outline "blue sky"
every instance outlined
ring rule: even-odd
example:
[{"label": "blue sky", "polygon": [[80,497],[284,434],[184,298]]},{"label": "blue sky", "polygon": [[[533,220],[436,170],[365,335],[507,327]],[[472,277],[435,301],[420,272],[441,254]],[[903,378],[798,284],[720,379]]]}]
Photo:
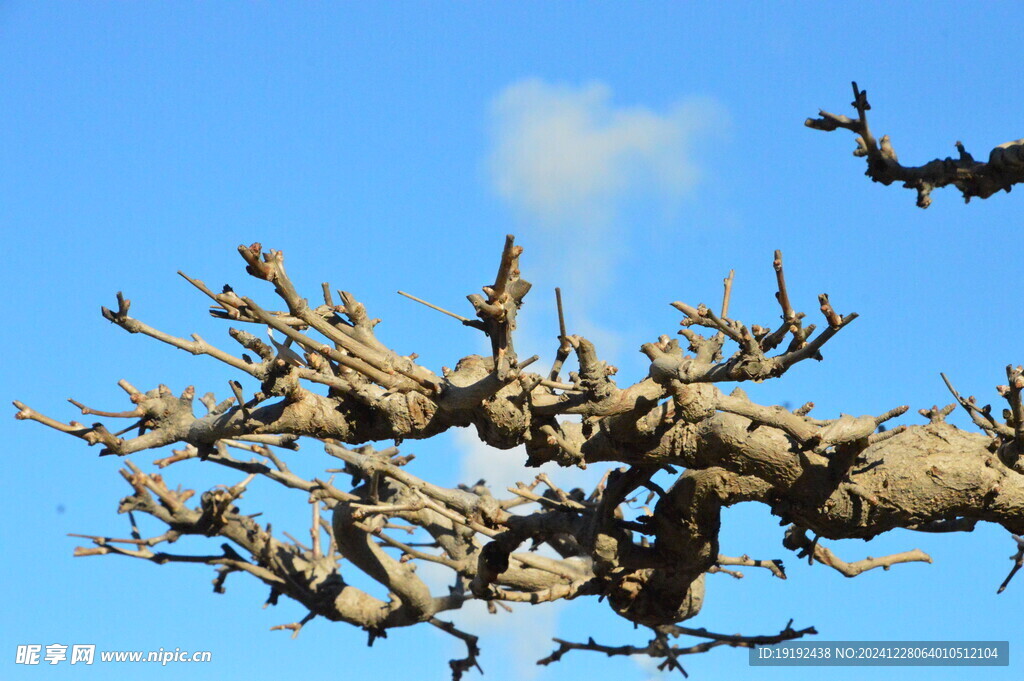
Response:
[{"label": "blue sky", "polygon": [[[0,1],[0,227],[4,234],[8,353],[0,368],[2,395],[66,420],[77,416],[68,396],[108,410],[125,408],[117,380],[225,393],[226,369],[112,327],[98,314],[123,289],[139,318],[178,336],[195,332],[228,348],[226,328],[206,315],[206,302],[175,270],[270,300],[269,288],[246,276],[234,247],[256,241],[285,252],[290,273],[312,298],[325,280],[355,293],[382,322],[381,338],[436,370],[484,347],[470,330],[395,295],[400,288],[466,314],[465,296],[489,281],[505,233],[524,245],[523,274],[535,284],[523,316],[521,344],[548,362],[556,348],[552,288],[564,287],[569,327],[592,337],[630,383],[646,371],[638,346],[678,327],[672,300],[717,302],[723,275],[736,269],[733,315],[754,323],[774,320],[772,250],[783,248],[793,302],[813,313],[818,292],[862,316],[825,349],[825,360],[749,390],[763,402],[816,402],[818,415],[877,413],[903,403],[918,408],[949,402],[937,373],[947,371],[961,391],[994,402],[1005,364],[1023,362],[1019,289],[1020,198],[1016,193],[966,205],[951,191],[937,191],[927,212],[915,208],[913,192],[868,182],[850,134],[808,131],[802,123],[820,107],[847,114],[853,78],[870,93],[874,132],[890,134],[902,161],[914,163],[953,153],[956,139],[977,155],[1018,136],[1024,93],[1011,84],[1022,50],[1012,36],[1022,11],[1011,3],[976,6],[950,2],[837,5],[782,3],[68,3]],[[168,678],[172,668],[26,668],[12,664],[18,643],[95,643],[102,649],[210,649],[214,662],[186,670],[196,680],[264,678],[310,668],[352,676],[444,678],[457,646],[435,631],[397,630],[368,650],[361,631],[314,620],[296,640],[267,628],[301,618],[301,608],[287,604],[261,611],[264,588],[234,578],[224,596],[211,594],[212,569],[105,558],[73,559],[71,531],[124,536],[128,523],[114,512],[126,489],[115,462],[56,432],[7,418],[1,533],[6,560],[0,633],[0,677]],[[788,621],[818,628],[823,640],[999,640],[1022,641],[1021,583],[996,596],[1014,545],[997,527],[949,537],[895,533],[875,541],[831,544],[846,560],[920,547],[936,560],[848,579],[820,565],[808,568],[781,547],[782,530],[762,506],[741,506],[726,513],[722,552],[786,559],[791,578],[708,576],[708,601],[693,626],[749,634],[776,632]],[[598,603],[578,603],[488,619],[472,613],[463,619],[482,634],[484,678],[652,677],[634,661],[575,652],[550,669],[531,664],[550,651],[549,636],[638,644],[646,639]],[[454,433],[432,442],[407,442],[418,474],[444,484],[518,475],[517,461]],[[721,649],[687,660],[691,678],[810,678],[818,669],[749,669],[744,651]],[[308,509],[292,496],[255,488],[245,502],[299,531]],[[175,466],[167,478],[201,490],[233,480],[199,466]],[[971,679],[1020,678],[1020,662],[970,671]],[[311,444],[293,456],[305,471],[327,467],[318,448]],[[832,679],[887,678],[884,669],[829,669]],[[962,679],[955,669],[907,668],[905,678]]]}]

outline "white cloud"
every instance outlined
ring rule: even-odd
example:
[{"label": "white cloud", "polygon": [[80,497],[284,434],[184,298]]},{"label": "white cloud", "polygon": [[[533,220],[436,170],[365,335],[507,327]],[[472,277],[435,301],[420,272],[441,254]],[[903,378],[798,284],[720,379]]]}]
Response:
[{"label": "white cloud", "polygon": [[491,103],[495,142],[490,162],[495,188],[510,204],[547,223],[605,222],[613,215],[617,202],[631,193],[651,193],[669,200],[681,198],[697,181],[700,174],[691,154],[692,140],[720,117],[715,104],[706,98],[678,101],[661,114],[643,106],[613,106],[611,88],[599,82],[579,87],[551,84],[535,78],[508,85]]},{"label": "white cloud", "polygon": [[[545,279],[562,288],[570,331],[594,341],[603,359],[618,364],[618,350],[624,346],[617,332],[598,320],[607,314],[607,296],[615,290],[619,266],[633,239],[632,220],[619,219],[629,200],[638,198],[672,209],[691,191],[702,175],[693,151],[697,139],[719,133],[726,118],[721,107],[709,98],[680,99],[661,111],[644,106],[615,104],[610,86],[599,82],[578,86],[554,84],[535,78],[510,84],[491,101],[492,146],[488,158],[493,189],[524,219],[527,238],[533,232],[528,255],[535,285]],[[550,300],[525,307],[521,328],[533,328],[537,313],[550,311]],[[551,339],[540,350],[550,353]],[[550,321],[539,328],[552,329]]]}]

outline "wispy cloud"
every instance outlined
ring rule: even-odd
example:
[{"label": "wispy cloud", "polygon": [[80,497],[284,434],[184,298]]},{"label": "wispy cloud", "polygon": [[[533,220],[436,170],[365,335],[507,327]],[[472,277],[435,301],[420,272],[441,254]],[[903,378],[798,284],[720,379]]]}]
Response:
[{"label": "wispy cloud", "polygon": [[[621,343],[614,330],[595,322],[591,314],[616,284],[619,267],[633,237],[631,220],[622,220],[623,209],[631,199],[674,209],[691,192],[703,175],[694,150],[700,138],[722,132],[723,108],[710,98],[682,98],[660,111],[643,105],[616,104],[610,87],[598,81],[580,86],[550,83],[537,78],[509,84],[491,103],[492,148],[488,160],[493,189],[526,223],[526,237],[533,233],[530,256],[533,265],[562,286],[571,312],[573,330],[596,342],[604,357],[613,360]],[[527,308],[525,323],[537,308]]]},{"label": "wispy cloud", "polygon": [[548,83],[535,78],[509,85],[494,99],[491,110],[495,145],[489,163],[496,191],[513,206],[549,226],[562,226],[613,219],[617,203],[636,192],[674,201],[687,193],[697,182],[701,174],[691,152],[695,136],[707,131],[719,117],[718,108],[710,99],[680,100],[661,113],[642,106],[614,106],[610,86],[597,82],[578,87]]}]

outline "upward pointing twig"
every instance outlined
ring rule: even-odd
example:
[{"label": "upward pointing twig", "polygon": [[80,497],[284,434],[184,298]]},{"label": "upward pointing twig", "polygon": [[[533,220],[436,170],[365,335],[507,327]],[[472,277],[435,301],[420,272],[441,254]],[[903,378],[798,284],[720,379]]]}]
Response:
[{"label": "upward pointing twig", "polygon": [[1014,368],[1012,364],[1005,367],[1008,381],[1004,395],[1011,407],[1011,416],[1013,420],[1014,437],[1018,450],[1024,450],[1024,399],[1022,399],[1022,389],[1024,389],[1024,369],[1020,366]]},{"label": "upward pointing twig", "polygon": [[558,339],[560,343],[553,366],[549,375],[548,380],[553,381],[558,381],[560,372],[563,364],[571,352],[572,347],[568,340],[564,317],[562,300],[560,288],[556,287],[555,291],[559,325],[559,334]]},{"label": "upward pointing twig", "polygon": [[[721,319],[727,320],[733,282],[734,280],[734,270],[731,269],[728,276],[723,281],[724,285],[723,300],[721,310]],[[723,342],[725,334],[720,330],[716,335],[716,342]]]},{"label": "upward pointing twig", "polygon": [[785,279],[782,254],[781,250],[775,250],[773,264],[776,274],[778,289],[775,296],[781,308],[782,314],[782,324],[774,331],[769,333],[761,340],[760,344],[763,350],[771,350],[778,346],[788,334],[792,333],[794,337],[794,342],[801,343],[806,340],[806,336],[802,337],[801,320],[804,315],[795,311],[789,298]]},{"label": "upward pointing twig", "polygon": [[516,355],[513,343],[513,332],[516,327],[516,316],[524,297],[533,285],[520,277],[519,258],[523,251],[523,247],[514,245],[514,237],[510,234],[506,238],[494,285],[482,286],[486,299],[479,294],[471,294],[466,297],[473,306],[485,332],[490,339],[495,375],[502,381],[516,364]]},{"label": "upward pointing twig", "polygon": [[[493,298],[500,298],[505,292],[514,268],[514,261],[518,257],[518,253],[514,245],[514,235],[508,233],[504,246],[493,288]],[[521,252],[521,246],[518,251]]]},{"label": "upward pointing twig", "polygon": [[776,272],[778,288],[777,297],[779,303],[782,309],[784,322],[787,326],[796,320],[796,314],[791,305],[789,298],[785,280],[781,250],[776,250],[774,254],[773,266]]},{"label": "upward pointing twig", "polygon": [[728,317],[728,313],[734,276],[734,270],[731,269],[728,276],[723,280],[724,284],[724,290],[721,317],[724,319]]},{"label": "upward pointing twig", "polygon": [[562,301],[560,288],[556,286],[555,290],[557,307],[559,322],[559,326],[560,338],[563,338],[567,336],[566,328],[564,318],[563,306]]}]

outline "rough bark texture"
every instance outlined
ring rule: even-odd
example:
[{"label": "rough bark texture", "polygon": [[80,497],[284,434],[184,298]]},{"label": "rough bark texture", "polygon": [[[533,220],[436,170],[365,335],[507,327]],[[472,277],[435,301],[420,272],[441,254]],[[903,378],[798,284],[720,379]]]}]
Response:
[{"label": "rough bark texture", "polygon": [[[125,456],[172,445],[178,448],[154,462],[159,469],[193,458],[238,471],[243,481],[194,496],[127,460],[123,475],[133,492],[120,503],[120,512],[148,514],[167,526],[158,536],[129,538],[86,535],[94,546],[77,549],[79,555],[124,555],[162,563],[185,562],[216,566],[218,592],[230,573],[247,573],[270,586],[269,603],[288,595],[310,610],[304,621],[280,627],[296,632],[313,616],[350,623],[369,632],[370,640],[395,627],[428,623],[466,642],[467,657],[451,662],[455,679],[477,664],[477,639],[438,617],[470,600],[526,604],[589,596],[604,598],[613,612],[654,632],[647,647],[560,642],[545,664],[574,649],[664,657],[664,668],[681,668],[677,657],[723,645],[751,647],[791,639],[814,631],[787,628],[769,636],[728,636],[678,626],[699,613],[704,597],[704,575],[740,566],[765,568],[784,580],[782,561],[722,556],[718,544],[722,508],[739,502],[760,502],[789,526],[783,545],[851,577],[873,568],[930,558],[917,550],[847,564],[818,539],[870,538],[898,527],[934,532],[968,530],[983,520],[1024,535],[1022,369],[1007,367],[1008,384],[998,389],[1009,404],[1002,417],[951,390],[982,432],[965,432],[943,421],[952,408],[921,410],[928,424],[885,430],[882,424],[908,410],[900,406],[880,415],[812,419],[810,402],[796,410],[756,404],[739,387],[726,394],[716,384],[777,378],[801,360],[821,359],[821,347],[857,317],[837,314],[826,295],[818,297],[824,325],[818,334],[790,304],[780,252],[774,254],[781,322],[775,329],[746,325],[728,316],[730,275],[720,313],[678,302],[685,346],[665,335],[641,348],[651,362],[647,377],[623,389],[591,341],[561,331],[555,365],[544,375],[525,371],[537,357],[521,360],[513,349],[516,313],[531,285],[519,276],[520,248],[507,238],[494,283],[469,298],[478,319],[453,316],[491,338],[492,356],[469,355],[438,374],[380,343],[366,309],[347,291],[338,305],[324,283],[322,304],[314,307],[294,289],[279,251],[263,252],[259,244],[238,248],[249,274],[272,284],[287,310],[272,313],[228,287],[216,294],[201,281],[184,277],[214,301],[213,316],[277,332],[267,344],[251,332],[232,327],[228,333],[246,352],[237,357],[202,340],[175,338],[129,316],[130,303],[119,293],[117,310],[103,309],[104,317],[129,332],[147,335],[188,352],[212,356],[259,382],[254,395],[233,380],[229,398],[200,397],[206,413],[196,414],[192,387],[177,396],[164,386],[144,392],[121,380],[134,408],[111,414],[73,402],[85,414],[134,421],[116,434],[102,424],[61,423],[16,401],[17,418],[34,420],[101,447],[103,454]],[[591,492],[561,489],[544,475],[504,492],[478,485],[446,489],[410,474],[397,448],[376,449],[368,443],[428,438],[454,427],[470,427],[489,445],[505,450],[525,444],[527,467],[549,462],[582,467],[595,462],[621,463]],[[276,537],[241,501],[246,487],[258,477],[300,491],[311,510],[310,543]],[[300,478],[286,462],[301,442],[319,440],[331,466],[323,478]],[[184,534],[222,538],[220,553],[186,556],[162,550]],[[435,595],[414,569],[417,562],[433,562],[452,570],[452,587]],[[345,582],[352,569],[372,577],[388,595],[384,601]],[[561,379],[562,364],[573,353],[579,370]],[[676,476],[667,489],[651,479],[665,469]],[[671,642],[680,635],[707,639],[690,647]],[[395,538],[402,526],[416,528],[412,540]],[[333,471],[352,476],[349,486],[334,482]],[[627,502],[647,494],[642,513]]]},{"label": "rough bark texture", "polygon": [[850,104],[857,112],[857,119],[820,110],[818,119],[806,118],[805,125],[818,130],[831,131],[841,128],[850,130],[857,134],[857,147],[852,154],[867,159],[866,175],[874,181],[887,185],[901,181],[904,187],[915,189],[918,195],[917,206],[927,208],[931,202],[930,195],[933,189],[953,185],[958,189],[967,203],[974,197],[985,199],[1002,190],[1010,192],[1014,184],[1024,182],[1024,138],[1001,144],[992,149],[986,161],[976,161],[959,140],[955,144],[959,158],[936,159],[919,166],[905,166],[900,164],[887,134],[877,141],[869,128],[866,112],[871,109],[866,92],[859,89],[855,81],[853,87],[854,101]]}]

